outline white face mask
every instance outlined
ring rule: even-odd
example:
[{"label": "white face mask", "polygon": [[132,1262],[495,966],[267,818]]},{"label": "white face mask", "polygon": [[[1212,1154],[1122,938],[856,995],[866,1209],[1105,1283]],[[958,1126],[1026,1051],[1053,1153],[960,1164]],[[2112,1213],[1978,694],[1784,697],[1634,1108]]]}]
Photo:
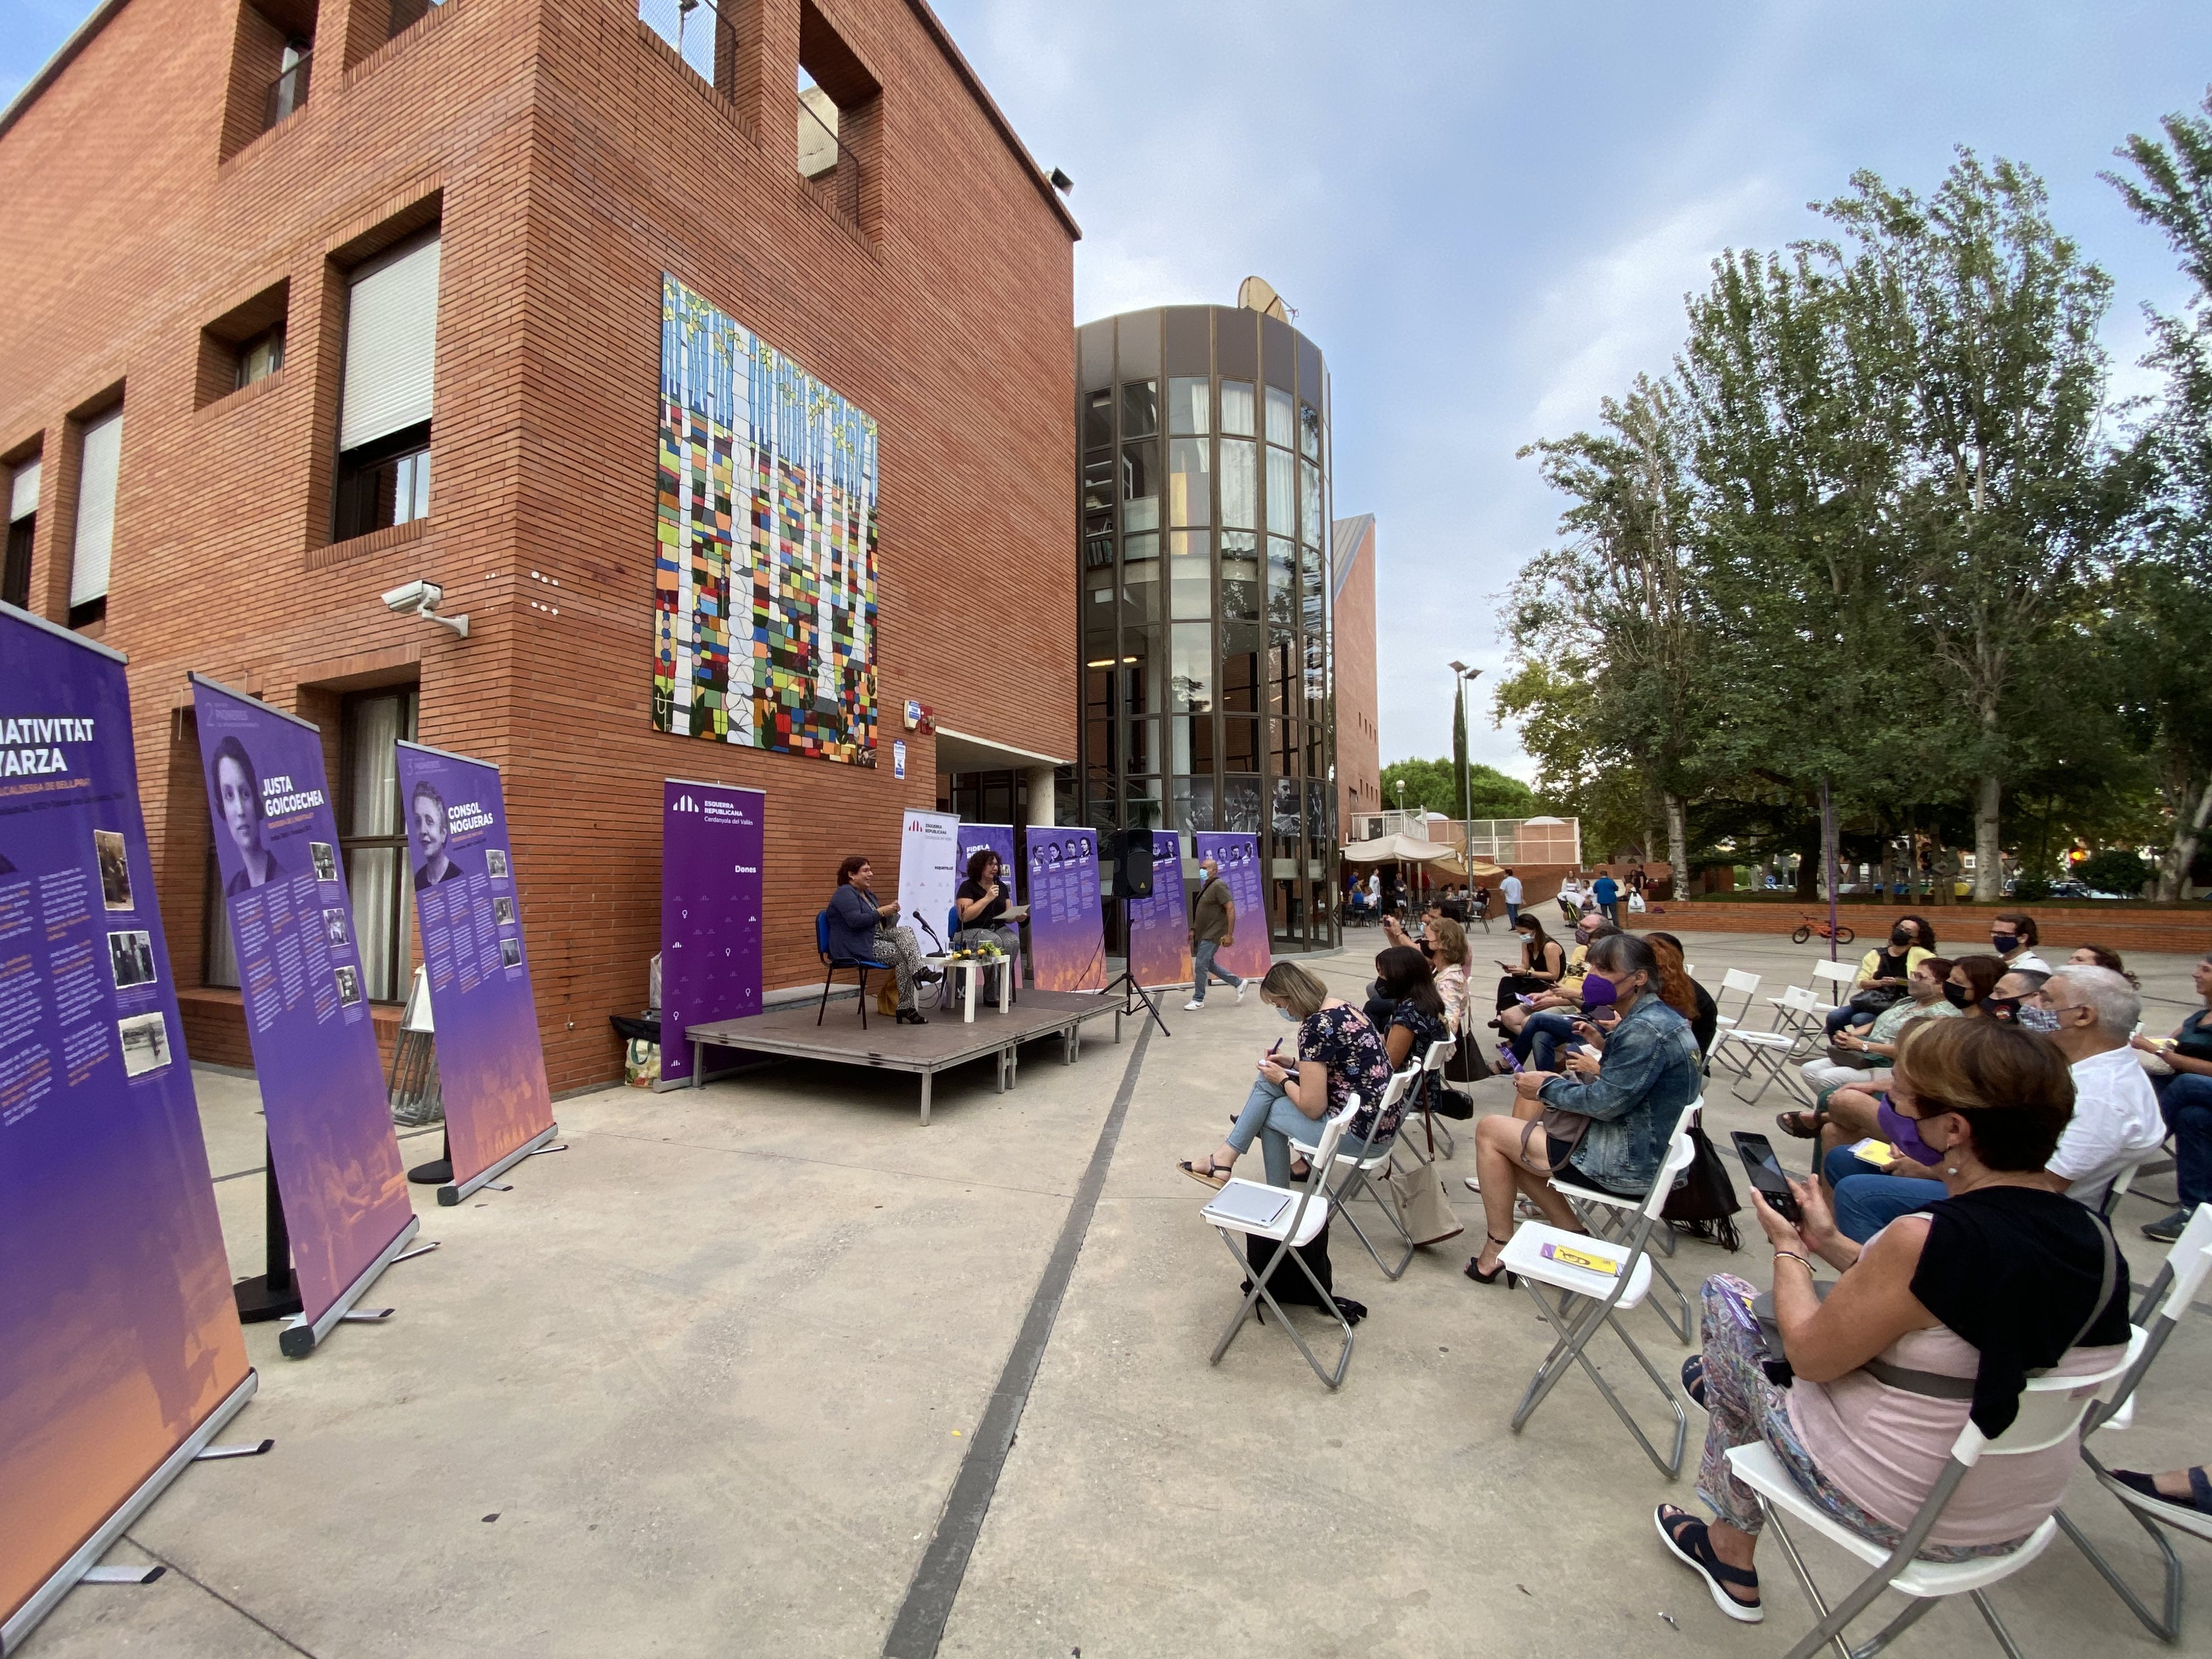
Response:
[{"label": "white face mask", "polygon": [[1285,1021],[1294,1024],[1301,1023],[1297,1016],[1287,1007],[1277,1005],[1274,1011]]}]

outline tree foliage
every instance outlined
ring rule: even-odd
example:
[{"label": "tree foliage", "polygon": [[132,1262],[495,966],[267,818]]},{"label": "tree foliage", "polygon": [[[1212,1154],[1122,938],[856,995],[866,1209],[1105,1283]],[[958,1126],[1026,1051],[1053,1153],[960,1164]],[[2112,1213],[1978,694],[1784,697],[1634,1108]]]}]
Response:
[{"label": "tree foliage", "polygon": [[1458,769],[1449,757],[1431,760],[1413,759],[1394,762],[1381,769],[1381,791],[1385,808],[1395,810],[1401,805],[1399,786],[1403,783],[1403,809],[1485,819],[1522,818],[1535,815],[1539,810],[1534,793],[1525,784],[1487,765],[1474,763],[1468,769],[1472,782],[1472,811],[1458,814],[1460,781]]}]

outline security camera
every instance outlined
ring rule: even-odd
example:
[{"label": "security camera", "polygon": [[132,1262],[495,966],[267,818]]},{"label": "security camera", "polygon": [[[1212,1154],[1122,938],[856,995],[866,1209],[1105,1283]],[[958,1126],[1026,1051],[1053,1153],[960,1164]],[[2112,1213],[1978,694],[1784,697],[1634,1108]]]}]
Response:
[{"label": "security camera", "polygon": [[442,586],[418,580],[386,592],[382,596],[382,602],[393,612],[403,615],[425,609],[434,610],[442,599]]},{"label": "security camera", "polygon": [[468,637],[468,616],[446,617],[436,612],[444,593],[441,585],[417,580],[382,593],[382,601],[392,612],[401,615],[413,614],[455,633],[459,638]]}]

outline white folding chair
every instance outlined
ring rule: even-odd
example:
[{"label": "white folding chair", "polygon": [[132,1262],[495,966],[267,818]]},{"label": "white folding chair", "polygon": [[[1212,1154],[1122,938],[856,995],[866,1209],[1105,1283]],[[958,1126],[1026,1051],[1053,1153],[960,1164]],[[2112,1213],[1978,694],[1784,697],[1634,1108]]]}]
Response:
[{"label": "white folding chair", "polygon": [[[1399,1128],[1355,1154],[1338,1150],[1332,1161],[1333,1170],[1343,1172],[1334,1188],[1323,1188],[1338,1213],[1347,1222],[1387,1279],[1394,1282],[1401,1277],[1417,1249],[1416,1243],[1401,1221],[1392,1200],[1373,1189],[1370,1177],[1390,1166],[1396,1140],[1402,1135],[1405,1118],[1401,1116]],[[1404,1254],[1395,1268],[1384,1261],[1350,1208],[1351,1201],[1363,1194],[1374,1201],[1405,1245]],[[1421,1073],[1419,1066],[1410,1066],[1393,1074],[1377,1109],[1377,1123],[1407,1099]],[[1292,1138],[1291,1146],[1314,1165],[1319,1160],[1319,1136],[1311,1144]]]},{"label": "white folding chair", "polygon": [[[1961,1481],[1983,1456],[2018,1455],[2047,1449],[2078,1433],[2101,1385],[2125,1372],[2144,1344],[2143,1332],[2134,1330],[2125,1354],[2102,1370],[2079,1375],[2031,1376],[2020,1399],[2018,1419],[2002,1435],[1990,1440],[1970,1421],[1960,1433],[1942,1474],[1894,1548],[1871,1540],[1814,1504],[1796,1479],[1765,1442],[1732,1448],[1726,1453],[1733,1474],[1753,1489],[1794,1571],[1820,1617],[1819,1624],[1790,1650],[1788,1659],[1807,1659],[1832,1642],[1850,1659],[1878,1652],[1942,1599],[1967,1594],[2007,1654],[2021,1659],[2020,1651],[1986,1597],[1987,1588],[2020,1571],[2039,1558],[2061,1528],[2055,1516],[2044,1520],[2018,1548],[2006,1554],[1945,1564],[1916,1559]],[[1832,1610],[1824,1601],[1784,1522],[1784,1517],[1812,1528],[1875,1570]],[[1846,1644],[1842,1633],[1887,1587],[1909,1598],[1909,1605],[1869,1642],[1855,1650]]]},{"label": "white folding chair", "polygon": [[[1646,1200],[1611,1194],[1555,1174],[1548,1183],[1567,1199],[1579,1218],[1593,1234],[1617,1242],[1625,1242]],[[1686,1346],[1693,1342],[1694,1320],[1686,1296],[1655,1255],[1650,1265],[1674,1297],[1678,1313],[1671,1313],[1656,1298],[1652,1309]],[[1674,1130],[1675,1136],[1686,1138],[1704,1105],[1700,1096],[1684,1107]],[[1652,1231],[1655,1242],[1672,1243],[1672,1233],[1662,1222]]]},{"label": "white folding chair", "polygon": [[[1716,1032],[1723,1033],[1741,1026],[1749,1016],[1751,1002],[1761,981],[1759,975],[1735,969],[1724,970],[1721,989],[1715,1000],[1717,1012]],[[1744,1064],[1740,1060],[1731,1063],[1732,1057],[1716,1052],[1714,1060],[1742,1076]],[[1731,996],[1739,999],[1731,1012],[1728,1000]]]},{"label": "white folding chair", "polygon": [[[1448,1037],[1432,1042],[1420,1063],[1419,1072],[1405,1113],[1408,1121],[1416,1115],[1423,1117],[1442,1143],[1439,1157],[1447,1160],[1453,1157],[1456,1147],[1448,1122],[1436,1116],[1431,1108],[1436,1097],[1447,1085],[1443,1071],[1456,1051],[1460,1041]],[[1416,1148],[1414,1155],[1426,1161]]]},{"label": "white folding chair", "polygon": [[1847,1003],[1858,977],[1856,964],[1822,959],[1815,962],[1813,968],[1811,989],[1818,998],[1825,996],[1824,1015]]},{"label": "white folding chair", "polygon": [[[1778,1002],[1777,1025],[1788,1028],[1755,1032],[1738,1028],[1717,1033],[1716,1049],[1729,1044],[1742,1051],[1739,1076],[1747,1083],[1758,1075],[1758,1086],[1746,1103],[1755,1107],[1765,1091],[1778,1078],[1787,1091],[1802,1096],[1802,1082],[1791,1065],[1806,1055],[1811,1042],[1801,1021],[1818,1003],[1808,990],[1795,986],[1786,988]],[[1816,1019],[1810,1029],[1817,1034],[1821,1030]]]},{"label": "white folding chair", "polygon": [[2141,1328],[2152,1305],[2164,1300],[2148,1328],[2142,1350],[2105,1402],[2091,1412],[2081,1455],[2102,1485],[2118,1498],[2152,1540],[2160,1554],[2165,1578],[2162,1615],[2154,1615],[2062,1510],[2053,1517],[2146,1628],[2166,1644],[2179,1643],[2183,1590],[2183,1568],[2160,1527],[2169,1526],[2212,1541],[2212,1518],[2192,1508],[2154,1499],[2118,1482],[2087,1443],[2099,1431],[2124,1430],[2130,1420],[2141,1382],[2167,1339],[2212,1273],[2212,1203],[2199,1205],[2168,1255],[2160,1273],[2138,1304],[2134,1319]]},{"label": "white folding chair", "polygon": [[[1686,1114],[1678,1124],[1650,1194],[1642,1201],[1624,1239],[1606,1239],[1528,1221],[1518,1225],[1502,1255],[1502,1264],[1517,1276],[1557,1334],[1553,1347],[1532,1379],[1510,1423],[1517,1434],[1565,1371],[1570,1361],[1580,1364],[1656,1466],[1672,1479],[1679,1475],[1686,1435],[1686,1417],[1679,1401],[1616,1316],[1639,1305],[1649,1290],[1655,1265],[1646,1247],[1674,1179],[1693,1159]],[[1652,1382],[1674,1416],[1672,1452],[1663,1459],[1585,1352],[1586,1344],[1601,1326],[1609,1326]],[[1547,1247],[1594,1255],[1613,1264],[1611,1273],[1576,1266],[1544,1255]],[[1543,1295],[1543,1285],[1561,1292],[1556,1305]]]},{"label": "white folding chair", "polygon": [[[1328,1119],[1310,1160],[1310,1174],[1303,1185],[1288,1190],[1236,1177],[1228,1182],[1200,1212],[1216,1228],[1231,1255],[1244,1267],[1250,1287],[1212,1352],[1209,1363],[1218,1364],[1246,1321],[1263,1299],[1321,1381],[1332,1390],[1340,1386],[1352,1354],[1354,1332],[1327,1288],[1297,1252],[1326,1228],[1330,1211],[1325,1182],[1339,1143],[1360,1103],[1355,1091],[1342,1109]],[[1334,1319],[1342,1332],[1343,1346],[1333,1371],[1325,1370],[1267,1286],[1286,1258],[1306,1277],[1323,1310]],[[1292,1201],[1276,1207],[1273,1220],[1259,1223],[1224,1211],[1240,1196],[1248,1203],[1265,1194]],[[1264,1268],[1255,1268],[1237,1242],[1237,1237],[1269,1239],[1278,1245]]]}]

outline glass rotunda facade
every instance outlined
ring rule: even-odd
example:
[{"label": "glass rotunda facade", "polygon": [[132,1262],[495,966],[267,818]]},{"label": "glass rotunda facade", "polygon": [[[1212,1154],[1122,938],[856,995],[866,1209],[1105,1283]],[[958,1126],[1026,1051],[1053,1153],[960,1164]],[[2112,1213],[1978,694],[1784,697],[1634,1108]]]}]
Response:
[{"label": "glass rotunda facade", "polygon": [[1337,943],[1334,690],[1327,537],[1331,506],[1328,381],[1320,349],[1280,317],[1237,307],[1175,307],[1126,313],[1079,328],[1078,401],[1079,631],[1083,656],[1083,723],[1078,775],[1081,821],[1103,831],[1144,827],[1178,831],[1188,860],[1194,830],[1244,831],[1260,836],[1273,944],[1279,951],[1324,949]]}]

